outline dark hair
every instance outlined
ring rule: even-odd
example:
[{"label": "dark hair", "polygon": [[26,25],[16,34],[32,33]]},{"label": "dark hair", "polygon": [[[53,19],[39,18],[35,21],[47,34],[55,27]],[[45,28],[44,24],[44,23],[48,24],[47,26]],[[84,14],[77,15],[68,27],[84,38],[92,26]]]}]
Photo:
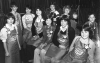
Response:
[{"label": "dark hair", "polygon": [[26,8],[31,9],[33,8],[29,5],[26,5]]},{"label": "dark hair", "polygon": [[67,19],[61,18],[61,22],[63,20],[67,22],[69,27],[69,19]]},{"label": "dark hair", "polygon": [[17,7],[16,3],[15,2],[11,2],[10,7],[12,7],[16,6]]},{"label": "dark hair", "polygon": [[82,27],[82,31],[84,28],[84,30],[89,32],[89,38],[92,39],[93,37],[93,32],[91,28],[92,27],[90,27],[86,25],[85,25]]},{"label": "dark hair", "polygon": [[13,14],[12,13],[8,13],[6,17],[6,19],[13,18],[14,20],[13,24],[14,22],[15,24],[15,18]]}]

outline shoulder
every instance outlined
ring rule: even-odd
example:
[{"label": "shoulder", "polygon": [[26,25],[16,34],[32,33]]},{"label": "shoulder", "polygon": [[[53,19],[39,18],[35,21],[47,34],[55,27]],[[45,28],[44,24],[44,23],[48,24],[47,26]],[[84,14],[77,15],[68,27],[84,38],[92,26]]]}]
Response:
[{"label": "shoulder", "polygon": [[7,30],[7,28],[5,26],[1,29],[1,33],[4,32],[8,31]]},{"label": "shoulder", "polygon": [[35,17],[34,13],[33,15],[32,13],[32,17]]},{"label": "shoulder", "polygon": [[90,39],[89,42],[91,49],[94,45],[95,47],[95,42],[94,41]]},{"label": "shoulder", "polygon": [[76,36],[74,39],[76,40],[77,39],[81,38],[81,36]]}]

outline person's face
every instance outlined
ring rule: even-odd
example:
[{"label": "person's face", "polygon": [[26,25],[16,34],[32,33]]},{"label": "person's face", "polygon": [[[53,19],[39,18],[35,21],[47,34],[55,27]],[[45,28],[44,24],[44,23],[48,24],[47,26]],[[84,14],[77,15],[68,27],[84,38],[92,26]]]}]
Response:
[{"label": "person's face", "polygon": [[31,9],[27,8],[26,9],[26,13],[31,13]]},{"label": "person's face", "polygon": [[11,7],[12,10],[16,12],[18,8],[17,6],[15,6]]},{"label": "person's face", "polygon": [[70,10],[67,8],[63,11],[67,14],[69,14]]},{"label": "person's face", "polygon": [[92,15],[90,15],[88,19],[90,20],[88,21],[94,22],[95,21],[95,17],[92,13]]},{"label": "person's face", "polygon": [[63,20],[61,20],[61,26],[64,27],[68,25],[67,21]]},{"label": "person's face", "polygon": [[10,17],[11,18],[7,19],[7,23],[9,24],[13,24],[14,20],[14,19]]},{"label": "person's face", "polygon": [[41,15],[42,13],[43,12],[39,9],[37,9],[36,12],[37,15]]},{"label": "person's face", "polygon": [[75,18],[76,20],[78,16],[75,12],[73,15],[74,20]]},{"label": "person's face", "polygon": [[47,19],[46,22],[47,25],[51,25],[51,21],[52,23],[51,19]]},{"label": "person's face", "polygon": [[51,10],[55,10],[55,6],[53,5],[51,5],[50,8]]},{"label": "person's face", "polygon": [[81,32],[81,34],[82,38],[87,39],[85,38],[89,38],[89,31],[85,31],[84,28]]}]

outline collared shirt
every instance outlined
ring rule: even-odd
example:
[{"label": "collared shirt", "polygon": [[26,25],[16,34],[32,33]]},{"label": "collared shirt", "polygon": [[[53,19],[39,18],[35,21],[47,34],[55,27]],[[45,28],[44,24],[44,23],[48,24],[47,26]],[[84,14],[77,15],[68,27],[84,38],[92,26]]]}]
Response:
[{"label": "collared shirt", "polygon": [[[10,31],[14,30],[15,27],[16,31],[17,29],[16,25],[13,24],[10,28],[8,24],[7,24],[1,29],[0,34],[0,40],[1,38],[2,42],[6,42],[7,36],[7,34],[10,34]],[[9,30],[9,31],[5,28],[7,27]],[[17,33],[18,33],[19,32],[17,32]]]}]

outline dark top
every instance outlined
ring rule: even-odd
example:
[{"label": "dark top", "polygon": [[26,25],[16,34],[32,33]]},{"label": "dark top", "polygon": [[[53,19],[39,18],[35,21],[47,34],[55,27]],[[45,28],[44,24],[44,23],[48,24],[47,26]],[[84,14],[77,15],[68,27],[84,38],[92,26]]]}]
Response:
[{"label": "dark top", "polygon": [[[68,32],[69,42],[69,46],[70,46],[75,36],[75,31],[72,27],[68,27]],[[60,43],[58,42],[57,38],[59,37],[57,36],[60,29],[60,26],[57,26],[55,32],[54,33],[53,40],[52,38],[53,43],[57,46],[59,46]]]}]

